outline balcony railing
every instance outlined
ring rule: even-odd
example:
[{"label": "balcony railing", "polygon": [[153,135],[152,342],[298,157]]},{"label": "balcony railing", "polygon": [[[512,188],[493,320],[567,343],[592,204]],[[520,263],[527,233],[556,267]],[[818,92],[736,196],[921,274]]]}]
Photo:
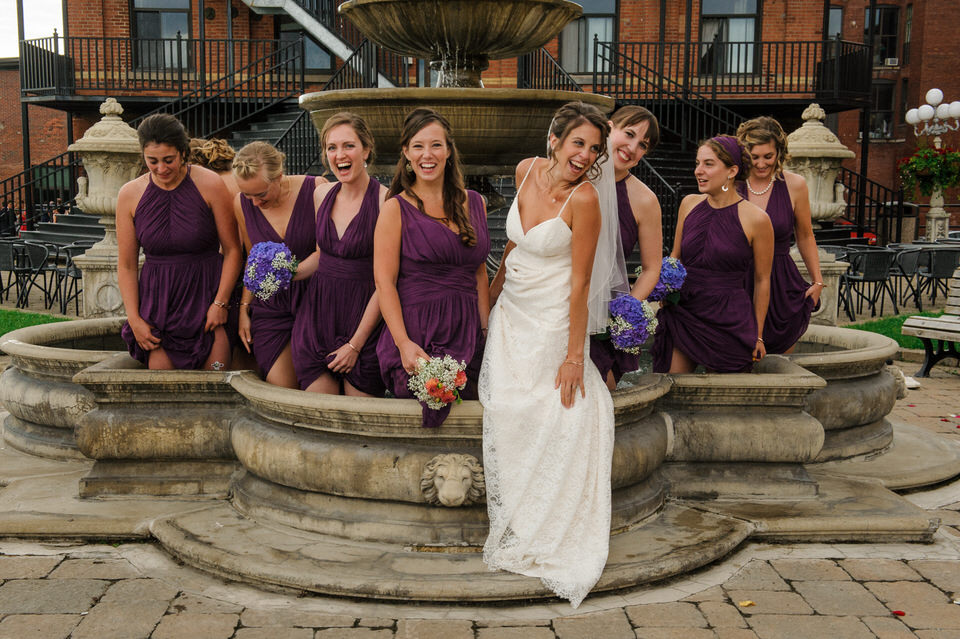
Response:
[{"label": "balcony railing", "polygon": [[[871,66],[866,45],[836,39],[820,41],[770,42],[601,42],[595,57],[595,67],[598,71],[594,91],[631,101],[665,99],[659,79],[666,78],[709,99],[755,97],[829,99],[851,101],[869,101]],[[628,60],[636,79],[623,78],[618,65]]]},{"label": "balcony railing", "polygon": [[578,91],[582,91],[581,86],[572,78],[546,49],[542,47],[537,50],[533,51],[518,58],[517,73],[517,88],[532,89]]},{"label": "balcony railing", "polygon": [[866,233],[875,233],[878,243],[898,242],[902,241],[902,229],[904,210],[904,195],[902,189],[891,189],[869,179],[860,174],[841,166],[837,179],[845,186],[848,206],[843,218],[854,224],[858,237],[863,238]]},{"label": "balcony railing", "polygon": [[51,37],[20,41],[21,95],[73,95],[78,94],[122,96],[129,95],[182,96],[204,89],[213,79],[231,74],[286,47],[291,43],[278,40],[192,39],[179,37],[166,39],[75,37],[64,38],[55,34]]}]

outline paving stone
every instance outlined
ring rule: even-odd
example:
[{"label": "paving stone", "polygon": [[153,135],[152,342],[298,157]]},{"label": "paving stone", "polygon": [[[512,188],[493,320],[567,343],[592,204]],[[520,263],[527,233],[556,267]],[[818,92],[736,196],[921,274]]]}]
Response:
[{"label": "paving stone", "polygon": [[906,614],[898,619],[913,629],[953,629],[960,630],[960,605],[949,603],[942,604],[920,604],[902,609]]},{"label": "paving stone", "polygon": [[960,639],[960,631],[954,630],[919,630],[914,634],[920,639]]},{"label": "paving stone", "polygon": [[0,556],[0,579],[6,580],[11,579],[35,579],[47,576],[60,562],[62,558],[55,556]]},{"label": "paving stone", "polygon": [[710,626],[716,628],[723,627],[746,628],[747,624],[736,607],[724,602],[717,602],[710,601],[703,602],[698,605],[700,611],[706,618]]},{"label": "paving stone", "polygon": [[473,622],[469,620],[405,619],[400,619],[397,624],[396,639],[474,639]]},{"label": "paving stone", "polygon": [[714,631],[717,639],[759,639],[753,630],[738,628],[715,628]]},{"label": "paving stone", "polygon": [[856,581],[919,581],[923,579],[920,574],[908,566],[905,562],[891,559],[846,559],[839,562],[841,567],[851,575]]},{"label": "paving stone", "polygon": [[232,639],[313,639],[314,635],[314,631],[309,628],[275,627],[263,627],[261,628],[243,628],[238,630]]},{"label": "paving stone", "polygon": [[908,562],[911,566],[938,587],[948,592],[960,594],[960,561],[943,561],[922,560]]},{"label": "paving stone", "polygon": [[353,627],[356,621],[355,617],[344,615],[336,615],[299,611],[291,611],[280,609],[245,609],[240,617],[241,625],[245,627],[266,627],[270,626],[283,627],[325,628],[342,627]]},{"label": "paving stone", "polygon": [[42,615],[30,614],[28,615],[9,615],[0,620],[0,639],[67,639],[82,617],[77,614],[52,614]]},{"label": "paving stone", "polygon": [[125,559],[66,559],[50,574],[50,578],[65,579],[109,579],[113,580],[135,578],[140,576],[139,572]]},{"label": "paving stone", "polygon": [[523,627],[502,627],[480,628],[477,633],[477,639],[555,639],[555,634],[551,629],[542,627],[534,627],[527,626]]},{"label": "paving stone", "polygon": [[723,586],[726,591],[735,590],[760,590],[789,591],[790,587],[766,561],[753,560],[732,577],[725,582]]},{"label": "paving stone", "polygon": [[115,602],[163,601],[167,603],[178,595],[178,588],[158,579],[124,579],[111,585],[100,602]]},{"label": "paving stone", "polygon": [[239,616],[235,614],[221,613],[200,614],[192,613],[184,613],[180,614],[169,614],[163,617],[150,639],[183,639],[187,637],[203,637],[203,639],[228,639],[232,636],[239,621]]},{"label": "paving stone", "polygon": [[792,581],[803,580],[823,581],[850,580],[850,576],[833,561],[822,559],[784,559],[782,560],[771,560],[770,564],[782,578]]},{"label": "paving stone", "polygon": [[107,581],[88,579],[71,579],[67,580],[9,580],[0,587],[0,613],[24,613],[28,614],[59,613],[76,613],[88,611],[111,584]]},{"label": "paving stone", "polygon": [[[741,614],[745,616],[758,615],[808,615],[813,612],[810,606],[795,592],[735,590],[736,591],[728,591],[728,595]],[[755,605],[749,606],[739,606],[741,601],[753,601]]]},{"label": "paving stone", "polygon": [[727,597],[721,586],[713,586],[702,591],[691,595],[682,599],[682,601],[689,602],[716,601],[722,602],[727,601]]},{"label": "paving stone", "polygon": [[633,626],[641,628],[656,627],[706,628],[708,624],[704,617],[693,603],[677,602],[675,603],[651,604],[629,606],[623,609]]},{"label": "paving stone", "polygon": [[396,620],[388,618],[381,618],[371,617],[369,618],[360,618],[356,626],[364,627],[383,628],[395,628]]},{"label": "paving stone", "polygon": [[237,604],[195,595],[182,594],[171,602],[168,611],[175,614],[184,613],[239,613],[243,611],[243,607]]},{"label": "paving stone", "polygon": [[555,619],[553,625],[555,633],[559,639],[596,639],[601,637],[605,639],[632,639],[636,636],[623,610],[616,609],[600,612],[559,618]]},{"label": "paving stone", "polygon": [[712,630],[697,628],[636,628],[636,639],[715,639],[716,636]]},{"label": "paving stone", "polygon": [[475,620],[474,624],[479,628],[512,627],[532,627],[541,626],[546,627],[551,625],[552,621],[549,619],[484,619],[482,620]]},{"label": "paving stone", "polygon": [[793,615],[757,615],[749,618],[749,623],[760,639],[874,639],[874,634],[862,623],[854,617],[797,616]]},{"label": "paving stone", "polygon": [[948,603],[948,597],[941,591],[928,583],[918,582],[866,582],[865,586],[892,609],[904,609],[921,605]]},{"label": "paving stone", "polygon": [[167,601],[149,601],[145,602],[118,602],[98,603],[83,619],[72,635],[72,639],[145,639],[149,637],[159,621],[164,616],[167,606]]},{"label": "paving stone", "polygon": [[864,617],[860,619],[876,635],[877,639],[912,639],[916,636],[910,631],[906,625],[897,618],[891,617]]},{"label": "paving stone", "polygon": [[394,639],[394,634],[392,630],[384,629],[356,628],[350,629],[342,628],[327,629],[320,630],[315,633],[314,639]]},{"label": "paving stone", "polygon": [[852,581],[847,582],[827,581],[798,581],[793,584],[795,589],[816,612],[823,615],[850,616],[881,616],[889,613],[888,609],[869,591],[860,584]]}]

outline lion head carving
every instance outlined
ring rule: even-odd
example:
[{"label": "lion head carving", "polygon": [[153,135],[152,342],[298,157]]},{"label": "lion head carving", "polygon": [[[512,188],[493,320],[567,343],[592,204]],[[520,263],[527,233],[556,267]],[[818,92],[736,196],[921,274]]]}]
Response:
[{"label": "lion head carving", "polygon": [[453,507],[483,502],[485,493],[485,483],[483,469],[476,457],[468,454],[447,453],[435,456],[425,465],[421,478],[420,487],[426,501],[431,504]]}]

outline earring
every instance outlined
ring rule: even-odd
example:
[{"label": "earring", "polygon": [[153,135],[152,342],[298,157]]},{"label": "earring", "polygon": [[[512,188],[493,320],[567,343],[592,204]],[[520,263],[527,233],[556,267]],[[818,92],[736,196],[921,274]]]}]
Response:
[{"label": "earring", "polygon": [[405,170],[408,172],[413,172],[412,166],[411,165],[409,161],[408,161],[405,166]]},{"label": "earring", "polygon": [[368,167],[368,164],[366,160],[365,160],[363,165],[365,169]]},{"label": "earring", "polygon": [[724,192],[728,192],[729,190],[729,186],[725,183],[721,188],[722,191]]}]

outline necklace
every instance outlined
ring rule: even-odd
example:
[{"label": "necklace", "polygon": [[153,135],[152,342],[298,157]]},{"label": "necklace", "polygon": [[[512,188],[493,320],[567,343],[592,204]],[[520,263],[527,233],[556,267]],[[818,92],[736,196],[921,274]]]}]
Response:
[{"label": "necklace", "polygon": [[772,186],[775,180],[775,176],[772,175],[768,184],[766,187],[759,191],[754,190],[750,184],[749,176],[746,180],[746,184],[749,190],[753,195],[760,196],[766,193]]}]

